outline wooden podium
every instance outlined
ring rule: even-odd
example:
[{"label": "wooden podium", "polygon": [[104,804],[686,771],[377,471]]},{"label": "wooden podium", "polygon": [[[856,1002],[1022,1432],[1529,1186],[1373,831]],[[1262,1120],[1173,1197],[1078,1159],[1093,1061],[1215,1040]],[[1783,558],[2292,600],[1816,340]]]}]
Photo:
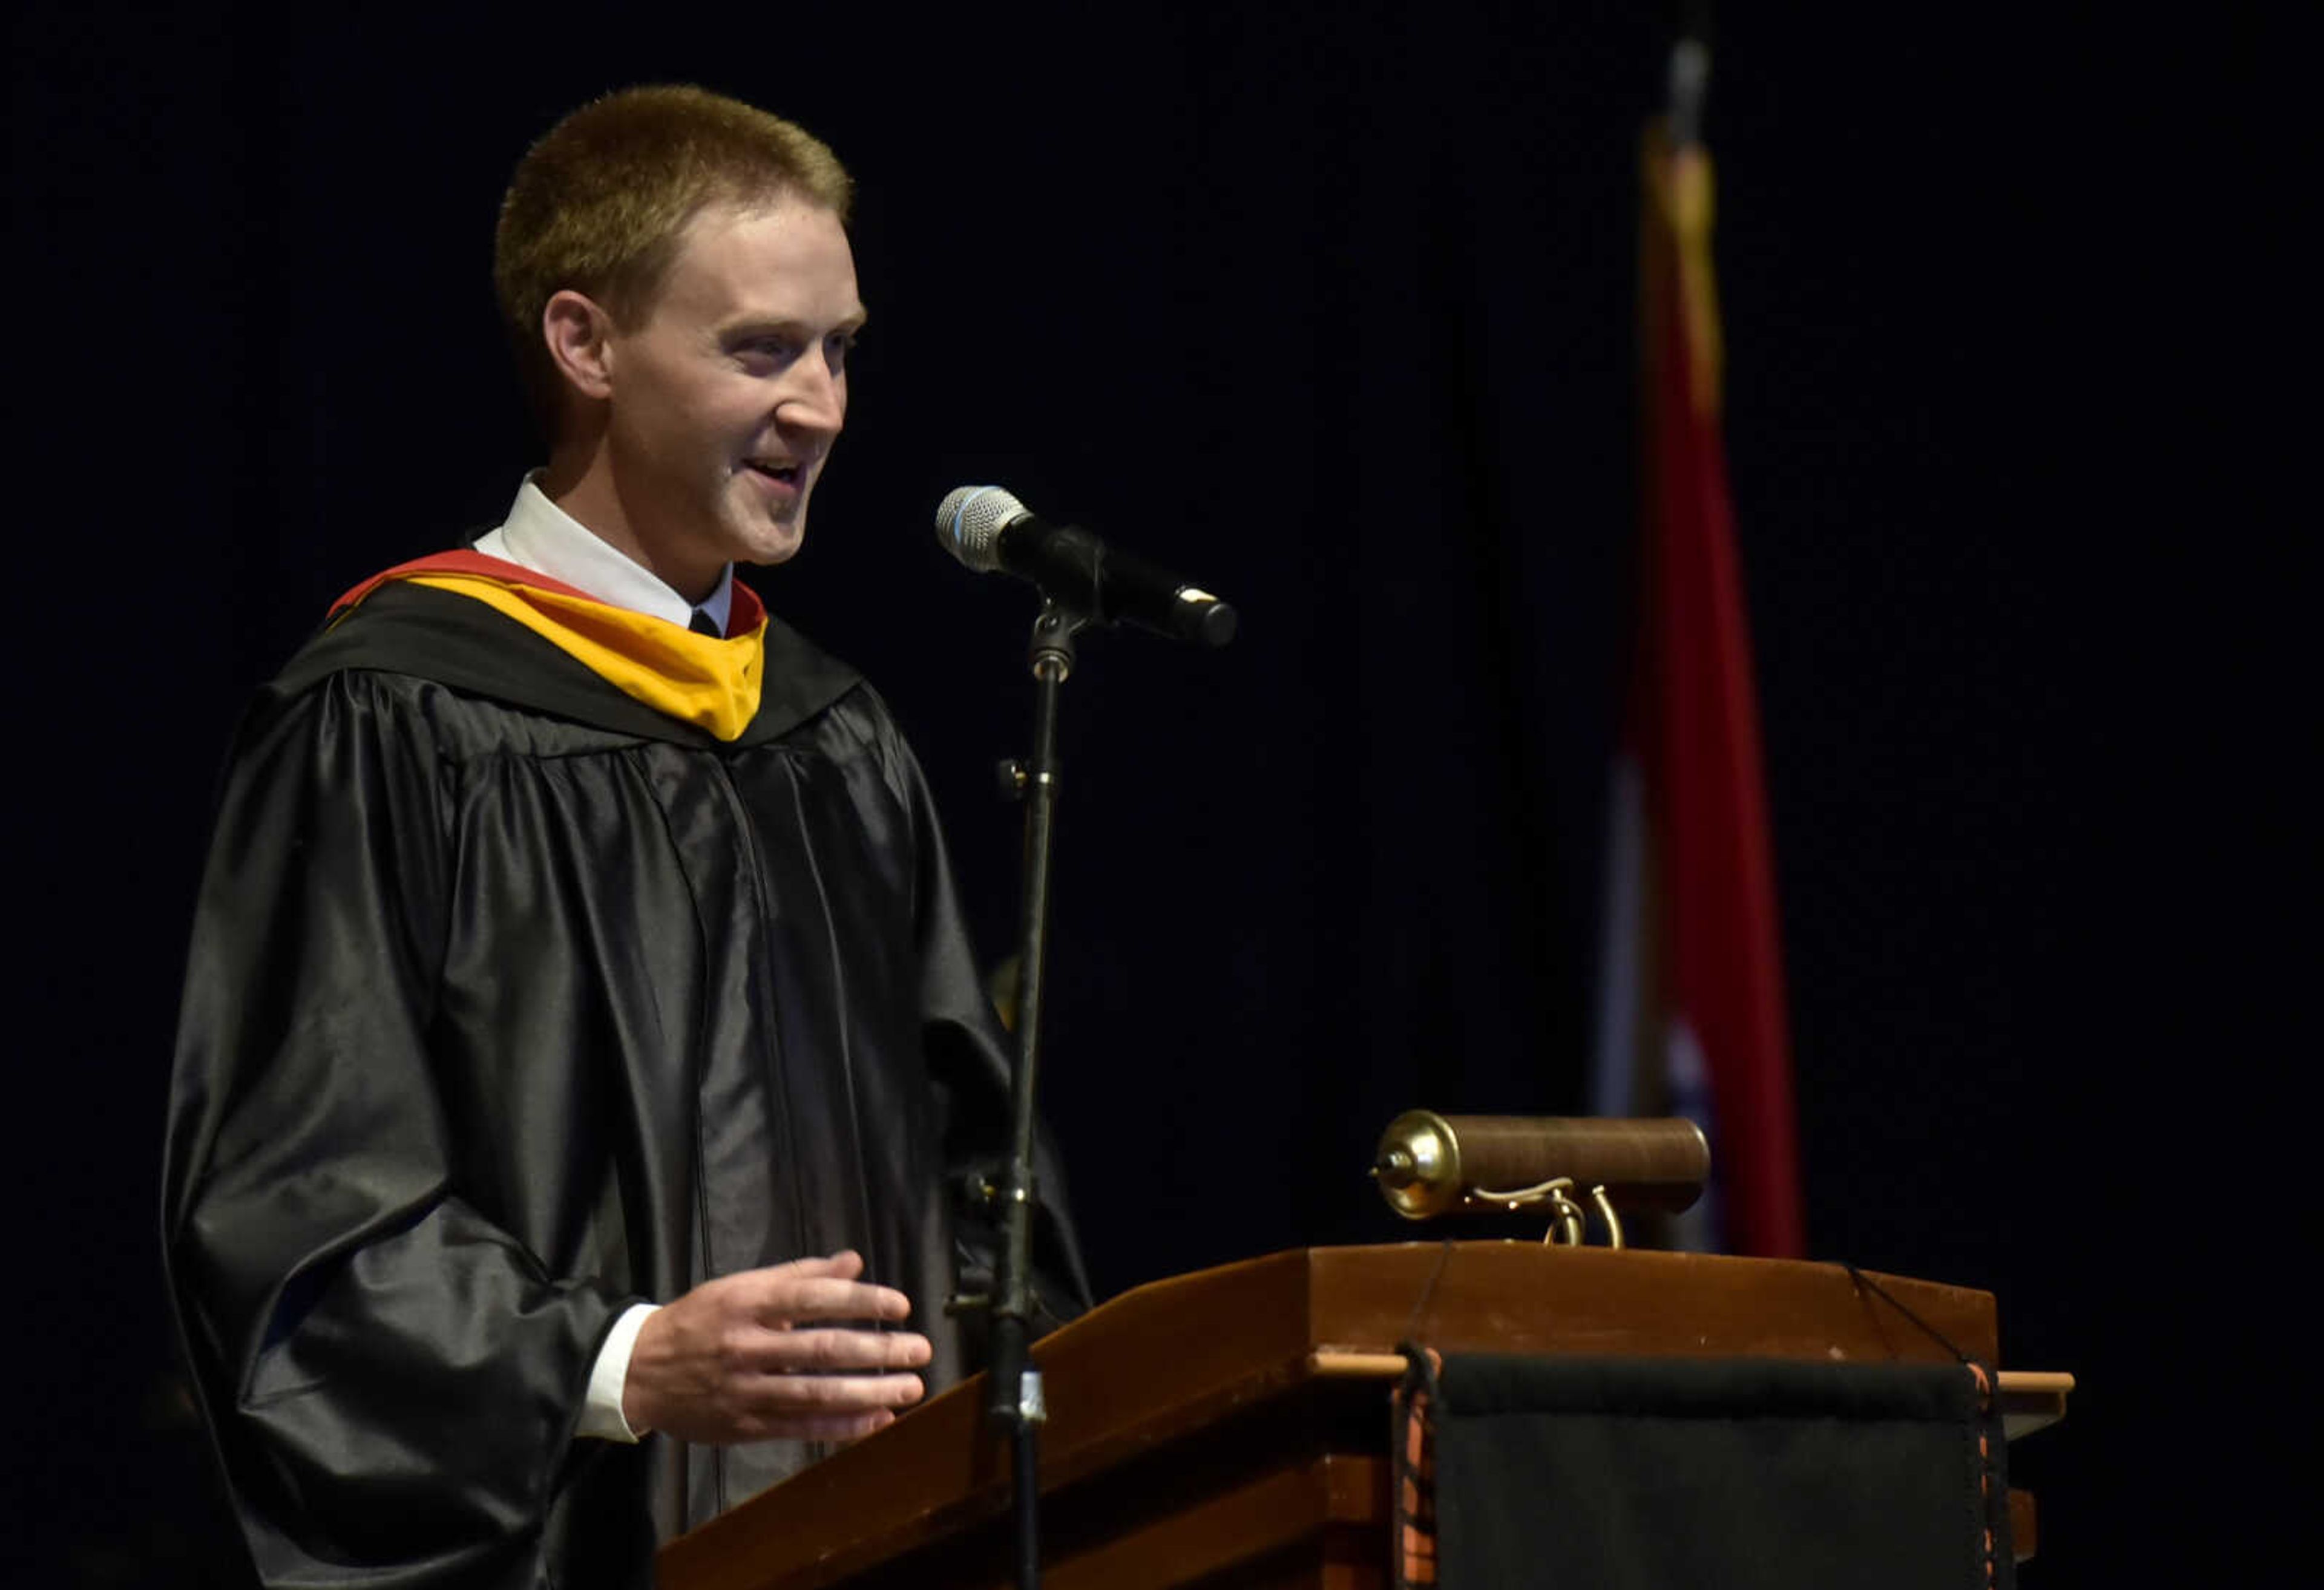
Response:
[{"label": "wooden podium", "polygon": [[[1388,1387],[1404,1368],[1395,1345],[1412,1338],[1445,1351],[1950,1363],[1952,1355],[1895,1307],[1833,1264],[1480,1241],[1290,1251],[1144,1285],[1111,1300],[1037,1345],[1049,1411],[1041,1452],[1044,1581],[1053,1590],[1127,1590],[1174,1585],[1370,1586],[1386,1584],[1389,1520]],[[661,1590],[806,1590],[809,1587],[1009,1585],[1007,1448],[982,1422],[980,1379],[952,1389],[901,1420],[661,1549]],[[1877,1284],[1969,1356],[1997,1363],[1995,1303],[1978,1291],[1882,1275]],[[2014,1434],[2061,1416],[2070,1377],[2003,1374],[2003,1410]],[[2011,1495],[2019,1558],[2032,1555],[2031,1502]]]}]

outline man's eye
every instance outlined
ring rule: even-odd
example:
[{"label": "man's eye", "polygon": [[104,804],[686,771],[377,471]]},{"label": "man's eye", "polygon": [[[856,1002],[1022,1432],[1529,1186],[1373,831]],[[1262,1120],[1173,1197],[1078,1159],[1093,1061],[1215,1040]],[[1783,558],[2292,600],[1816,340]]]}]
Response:
[{"label": "man's eye", "polygon": [[825,338],[825,350],[827,363],[835,369],[844,368],[857,345],[857,335],[853,333],[835,333]]},{"label": "man's eye", "polygon": [[788,364],[798,355],[797,344],[785,339],[766,338],[753,340],[738,345],[734,350],[734,356],[748,367],[759,371],[775,369]]}]

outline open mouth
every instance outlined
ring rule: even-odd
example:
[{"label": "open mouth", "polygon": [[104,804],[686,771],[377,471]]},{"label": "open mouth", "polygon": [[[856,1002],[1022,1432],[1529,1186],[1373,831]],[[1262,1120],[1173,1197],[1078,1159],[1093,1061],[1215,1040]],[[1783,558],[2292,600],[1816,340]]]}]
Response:
[{"label": "open mouth", "polygon": [[746,460],[746,467],[763,477],[789,486],[796,489],[803,484],[805,470],[804,465],[798,464],[786,464],[759,460]]}]

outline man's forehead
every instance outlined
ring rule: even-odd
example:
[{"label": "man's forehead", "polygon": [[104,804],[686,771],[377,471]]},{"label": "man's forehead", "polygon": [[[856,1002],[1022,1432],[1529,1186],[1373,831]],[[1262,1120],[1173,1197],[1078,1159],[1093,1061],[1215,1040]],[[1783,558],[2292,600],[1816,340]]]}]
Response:
[{"label": "man's forehead", "polygon": [[664,306],[720,321],[760,317],[811,320],[836,325],[859,324],[864,317],[845,230],[835,213],[826,207],[787,197],[753,205],[718,203],[705,207],[688,221],[659,296]]}]

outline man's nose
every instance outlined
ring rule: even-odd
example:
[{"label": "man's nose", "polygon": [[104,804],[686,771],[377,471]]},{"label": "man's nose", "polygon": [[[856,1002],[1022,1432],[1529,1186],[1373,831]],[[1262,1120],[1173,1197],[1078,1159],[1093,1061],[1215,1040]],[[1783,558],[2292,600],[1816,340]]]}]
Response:
[{"label": "man's nose", "polygon": [[782,426],[824,433],[837,433],[844,422],[846,402],[844,373],[833,370],[824,359],[811,356],[796,361],[785,381],[776,407],[776,418]]}]

